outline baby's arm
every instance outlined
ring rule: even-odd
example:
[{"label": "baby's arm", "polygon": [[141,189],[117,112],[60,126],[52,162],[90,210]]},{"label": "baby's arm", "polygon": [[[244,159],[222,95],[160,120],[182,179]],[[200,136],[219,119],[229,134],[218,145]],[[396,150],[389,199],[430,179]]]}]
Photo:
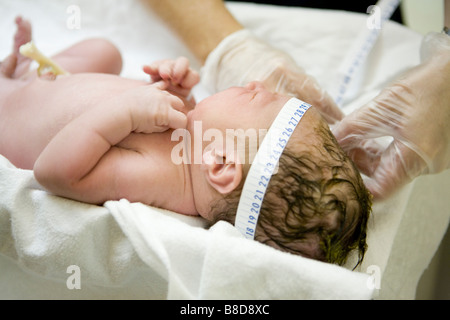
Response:
[{"label": "baby's arm", "polygon": [[84,113],[64,127],[50,142],[36,161],[34,168],[35,177],[46,189],[58,195],[90,203],[100,203],[117,197],[119,186],[117,182],[123,177],[133,173],[125,171],[135,170],[132,165],[128,165],[131,159],[139,159],[136,150],[127,150],[115,146],[132,132],[141,133],[163,132],[170,128],[185,128],[187,120],[185,115],[180,111],[184,106],[180,99],[159,88],[157,84],[148,86],[141,86],[126,92],[117,97],[107,100],[96,108]]}]

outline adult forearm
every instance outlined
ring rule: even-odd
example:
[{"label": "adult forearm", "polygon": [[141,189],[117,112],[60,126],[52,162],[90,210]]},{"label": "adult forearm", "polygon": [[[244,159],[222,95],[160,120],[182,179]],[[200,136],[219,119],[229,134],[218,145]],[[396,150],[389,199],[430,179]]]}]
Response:
[{"label": "adult forearm", "polygon": [[160,16],[183,41],[199,60],[202,64],[204,62],[211,51],[228,35],[243,28],[243,26],[233,17],[224,4],[222,0],[145,0],[155,13]]}]

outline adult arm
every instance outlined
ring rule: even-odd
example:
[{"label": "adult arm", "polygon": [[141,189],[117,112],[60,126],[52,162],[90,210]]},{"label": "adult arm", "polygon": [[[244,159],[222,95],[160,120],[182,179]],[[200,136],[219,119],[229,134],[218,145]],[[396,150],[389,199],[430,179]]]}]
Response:
[{"label": "adult arm", "polygon": [[199,60],[203,64],[209,54],[224,38],[233,33],[244,28],[230,13],[222,0],[156,0],[145,0],[156,14],[163,19],[180,37]]}]

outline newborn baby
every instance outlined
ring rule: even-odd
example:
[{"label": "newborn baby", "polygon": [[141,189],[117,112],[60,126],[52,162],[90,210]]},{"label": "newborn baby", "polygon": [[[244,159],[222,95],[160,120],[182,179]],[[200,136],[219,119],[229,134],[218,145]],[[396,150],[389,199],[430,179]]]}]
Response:
[{"label": "newborn baby", "polygon": [[[242,149],[236,141],[243,138],[229,135],[230,130],[269,129],[274,119],[291,98],[267,91],[261,83],[253,82],[244,87],[234,87],[214,95],[196,104],[189,92],[199,81],[198,73],[190,69],[186,58],[160,61],[143,69],[152,77],[150,82],[120,78],[121,58],[117,49],[107,41],[99,39],[86,40],[71,47],[53,58],[69,75],[59,76],[49,73],[38,77],[36,72],[28,72],[30,60],[20,55],[19,47],[31,40],[31,26],[26,20],[16,18],[18,29],[15,37],[14,52],[1,63],[0,92],[0,125],[2,129],[0,152],[19,168],[33,169],[37,181],[49,191],[57,195],[93,204],[124,198],[188,215],[200,215],[212,224],[223,219],[233,224],[239,199],[250,166],[251,150],[245,143]],[[357,170],[338,145],[324,120],[314,108],[309,108],[293,133],[279,162],[279,169],[270,182],[264,199],[254,238],[280,250],[331,263],[343,264],[352,250],[358,249],[360,263],[366,250],[366,225],[370,210],[370,197]],[[188,141],[187,136],[203,135],[211,129],[222,133],[224,139]],[[172,137],[175,129],[185,129],[185,148],[178,149],[181,143]],[[174,149],[181,150],[186,161],[177,162],[173,160]],[[192,154],[199,155],[199,161],[192,161]]]}]

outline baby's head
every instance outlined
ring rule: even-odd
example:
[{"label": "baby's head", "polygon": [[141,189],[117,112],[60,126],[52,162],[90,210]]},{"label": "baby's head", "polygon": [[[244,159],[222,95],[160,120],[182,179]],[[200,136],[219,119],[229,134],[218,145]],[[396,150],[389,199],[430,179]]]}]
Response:
[{"label": "baby's head", "polygon": [[[343,265],[351,251],[358,250],[360,264],[366,249],[366,227],[371,208],[371,198],[356,168],[339,146],[324,120],[314,108],[310,108],[305,114],[292,135],[279,161],[279,168],[270,181],[260,210],[254,239],[280,250],[318,260]],[[222,220],[234,224],[242,189],[254,155],[250,143],[241,144],[235,140],[250,138],[229,134],[231,129],[244,131],[268,129],[282,108],[290,98],[269,92],[260,83],[251,83],[243,88],[232,88],[204,100],[188,115],[188,130],[193,134],[195,122],[201,121],[203,133],[213,129],[223,133],[223,139],[217,139],[218,135],[202,144],[202,162],[191,164],[191,171],[195,205],[200,214],[212,224]]]}]

